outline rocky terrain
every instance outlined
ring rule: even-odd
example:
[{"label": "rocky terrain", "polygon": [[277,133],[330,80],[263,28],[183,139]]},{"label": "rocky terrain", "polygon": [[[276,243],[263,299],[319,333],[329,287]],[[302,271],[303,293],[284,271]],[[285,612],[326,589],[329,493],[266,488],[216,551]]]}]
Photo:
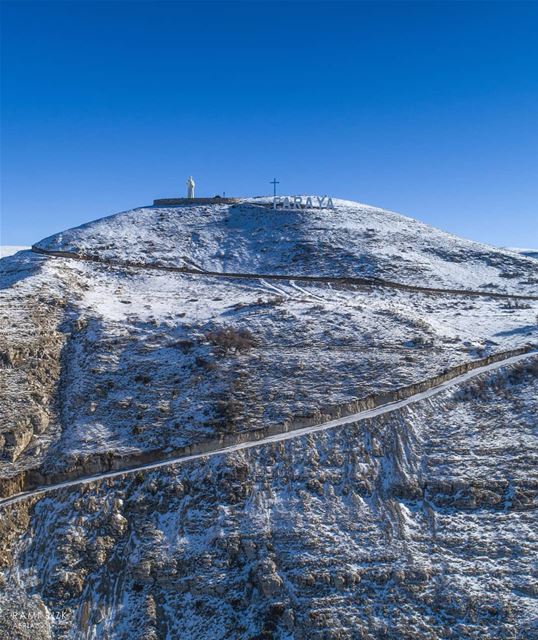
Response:
[{"label": "rocky terrain", "polygon": [[[274,212],[261,198],[230,205],[137,209],[63,232],[0,262],[0,377],[2,400],[0,411],[0,638],[235,638],[477,638],[538,638],[536,539],[538,355],[538,263],[533,258],[455,238],[397,214],[340,200],[333,211]],[[391,408],[393,399],[431,386],[436,394]],[[442,379],[456,374],[471,367],[470,378],[436,390]],[[414,286],[409,290],[387,287],[375,279]],[[228,443],[243,443],[249,448],[224,451]],[[378,415],[360,413],[371,405],[381,407]],[[189,452],[213,452],[181,462]],[[496,368],[471,370],[496,359]],[[339,415],[350,415],[345,423],[329,423]],[[357,276],[365,282],[337,280]]]}]

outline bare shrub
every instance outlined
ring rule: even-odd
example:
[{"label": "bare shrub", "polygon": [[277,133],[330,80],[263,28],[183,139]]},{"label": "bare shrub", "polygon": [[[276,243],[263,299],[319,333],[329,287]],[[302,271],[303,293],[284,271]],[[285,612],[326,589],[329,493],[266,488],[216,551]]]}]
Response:
[{"label": "bare shrub", "polygon": [[258,298],[257,301],[257,306],[278,306],[286,302],[286,297],[279,295],[273,297],[268,299]]},{"label": "bare shrub", "polygon": [[212,330],[205,333],[205,337],[208,342],[215,346],[216,350],[221,354],[225,354],[229,352],[236,353],[249,350],[257,344],[257,342],[251,331],[247,329],[239,329],[229,326]]},{"label": "bare shrub", "polygon": [[239,417],[242,409],[242,404],[236,399],[229,397],[216,401],[216,416],[219,422],[219,430],[228,432],[233,431],[235,423]]},{"label": "bare shrub", "polygon": [[517,299],[508,299],[502,306],[502,308],[512,310],[526,309],[530,309],[531,307],[530,303],[523,302]]},{"label": "bare shrub", "polygon": [[207,370],[213,370],[217,368],[217,364],[213,361],[207,360],[206,358],[199,356],[195,357],[195,362],[196,366]]}]

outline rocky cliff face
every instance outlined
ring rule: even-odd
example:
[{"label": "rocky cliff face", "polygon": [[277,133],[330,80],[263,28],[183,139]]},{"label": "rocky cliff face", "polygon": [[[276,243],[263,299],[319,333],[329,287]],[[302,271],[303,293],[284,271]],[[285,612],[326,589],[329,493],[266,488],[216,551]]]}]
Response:
[{"label": "rocky cliff face", "polygon": [[[69,231],[38,244],[42,248],[102,258],[102,262],[24,252],[0,262],[0,376],[2,399],[0,414],[0,637],[50,639],[270,638],[527,639],[536,636],[537,461],[537,356],[531,356],[385,414],[278,441],[256,443],[289,423],[319,424],[372,396],[391,402],[391,392],[485,357],[528,348],[536,342],[538,302],[509,296],[536,294],[537,262],[456,239],[402,217],[352,203],[338,202],[335,219],[316,213],[275,214],[256,201],[226,206],[137,210]],[[255,278],[224,278],[159,270],[158,265],[233,271],[321,274],[380,274],[418,285],[416,292],[341,282]],[[506,297],[470,296],[419,291],[421,283],[504,292]],[[149,468],[142,467],[206,443],[218,454]],[[254,444],[246,450],[218,453],[229,438]],[[140,468],[114,476],[103,473],[135,464]],[[422,235],[411,256],[409,244]],[[68,477],[70,486],[55,486]]]},{"label": "rocky cliff face", "polygon": [[49,275],[54,281],[54,276],[47,270],[42,259],[26,253],[19,256],[2,260],[2,296],[0,300],[2,327],[0,334],[0,383],[2,391],[2,401],[0,405],[0,458],[3,469],[4,484],[17,481],[18,472],[25,467],[34,465],[44,447],[58,430],[57,403],[58,383],[61,366],[61,352],[66,340],[62,326],[67,317],[67,301],[61,282],[47,282]]},{"label": "rocky cliff face", "polygon": [[36,625],[42,610],[54,614],[50,637],[109,638],[225,637],[258,638],[494,638],[531,637],[537,614],[533,551],[536,547],[538,482],[535,471],[536,448],[534,404],[538,388],[536,359],[437,396],[434,401],[362,423],[197,462],[62,491],[34,505],[27,535],[14,545],[18,579],[8,578],[8,598],[27,599],[28,612]]}]

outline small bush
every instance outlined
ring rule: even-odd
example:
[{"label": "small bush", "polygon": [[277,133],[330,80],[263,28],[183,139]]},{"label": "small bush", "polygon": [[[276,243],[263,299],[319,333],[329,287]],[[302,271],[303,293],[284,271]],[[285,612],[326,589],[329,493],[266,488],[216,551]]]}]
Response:
[{"label": "small bush", "polygon": [[525,302],[523,302],[517,299],[508,299],[506,303],[502,306],[502,308],[511,310],[522,309],[530,309],[531,305]]},{"label": "small bush", "polygon": [[143,374],[137,374],[134,378],[135,382],[141,383],[145,385],[147,385],[151,382],[151,378],[149,375]]},{"label": "small bush", "polygon": [[232,428],[235,421],[240,414],[242,407],[241,403],[239,401],[232,398],[227,398],[216,401],[216,415],[223,423],[225,429],[229,430]]},{"label": "small bush", "polygon": [[195,362],[196,366],[207,370],[213,370],[217,368],[217,364],[213,361],[210,361],[203,357],[199,356],[195,357]]},{"label": "small bush", "polygon": [[252,333],[247,329],[237,329],[234,327],[223,327],[214,330],[208,331],[205,335],[206,340],[210,343],[215,346],[217,351],[223,354],[230,352],[236,353],[249,350],[256,345],[256,340]]}]

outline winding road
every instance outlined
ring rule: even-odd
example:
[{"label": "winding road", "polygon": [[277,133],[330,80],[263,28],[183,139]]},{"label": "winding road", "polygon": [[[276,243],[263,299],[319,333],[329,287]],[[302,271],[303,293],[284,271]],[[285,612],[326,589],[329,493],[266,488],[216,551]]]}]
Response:
[{"label": "winding road", "polygon": [[435,385],[423,391],[411,395],[404,399],[388,402],[379,406],[314,425],[285,430],[284,425],[282,432],[256,439],[256,431],[245,435],[251,439],[233,445],[217,447],[213,450],[163,459],[118,470],[110,471],[48,485],[14,495],[0,500],[0,507],[7,507],[28,498],[39,498],[61,489],[76,487],[97,481],[129,475],[142,471],[149,471],[168,466],[235,452],[300,437],[387,414],[432,397],[483,374],[494,371],[502,367],[520,362],[538,356],[538,351],[534,350],[480,366]]},{"label": "winding road", "polygon": [[538,295],[529,295],[459,289],[425,287],[395,282],[373,277],[369,278],[354,276],[342,276],[338,277],[326,276],[314,276],[291,274],[275,275],[277,274],[223,272],[209,271],[198,269],[129,261],[115,261],[107,260],[97,255],[81,254],[75,252],[46,250],[32,245],[32,252],[50,257],[54,257],[89,262],[100,263],[112,268],[131,268],[147,270],[153,270],[227,279],[260,279],[276,281],[291,281],[317,283],[325,283],[386,288],[433,295],[457,295],[471,297],[481,297],[507,299],[538,300]]}]

